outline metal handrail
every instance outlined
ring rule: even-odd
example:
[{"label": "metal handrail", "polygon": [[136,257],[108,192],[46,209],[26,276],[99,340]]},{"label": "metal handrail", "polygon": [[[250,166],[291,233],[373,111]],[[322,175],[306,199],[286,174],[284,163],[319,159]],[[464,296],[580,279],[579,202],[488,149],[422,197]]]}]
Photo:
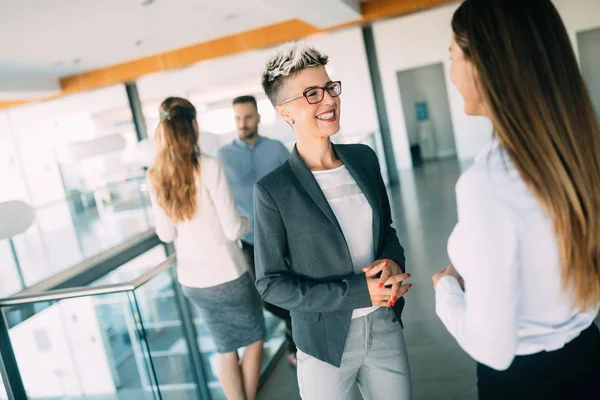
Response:
[{"label": "metal handrail", "polygon": [[12,306],[36,303],[40,302],[64,300],[66,299],[118,293],[132,291],[143,285],[158,275],[168,270],[176,265],[176,256],[172,255],[165,261],[131,281],[119,284],[114,284],[92,287],[77,287],[65,289],[58,289],[14,296],[6,298],[0,299],[0,307]]},{"label": "metal handrail", "polygon": [[168,270],[176,265],[176,255],[174,254],[170,256],[166,260],[157,266],[139,276],[140,277],[133,279],[130,283],[134,286],[134,290],[140,287],[152,279],[156,276]]}]

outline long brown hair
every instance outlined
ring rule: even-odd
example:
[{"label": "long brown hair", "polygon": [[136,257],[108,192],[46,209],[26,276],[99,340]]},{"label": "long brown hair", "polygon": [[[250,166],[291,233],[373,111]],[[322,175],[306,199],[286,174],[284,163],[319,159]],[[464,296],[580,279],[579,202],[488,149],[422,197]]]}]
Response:
[{"label": "long brown hair", "polygon": [[525,182],[537,197],[552,220],[560,251],[562,270],[563,289],[574,289],[574,306],[582,311],[598,304],[600,295],[600,128],[565,27],[557,11],[550,0],[466,0],[453,15],[452,27],[456,42],[477,70],[479,89],[490,112],[497,139],[509,156]]},{"label": "long brown hair", "polygon": [[200,151],[198,143],[199,134],[196,119],[196,109],[187,99],[170,97],[163,101],[160,107],[160,122],[156,132],[157,152],[155,162],[148,172],[148,177],[157,199],[157,203],[174,223],[178,223],[191,219],[195,214],[197,207],[197,192],[196,181],[199,177],[200,167]]}]

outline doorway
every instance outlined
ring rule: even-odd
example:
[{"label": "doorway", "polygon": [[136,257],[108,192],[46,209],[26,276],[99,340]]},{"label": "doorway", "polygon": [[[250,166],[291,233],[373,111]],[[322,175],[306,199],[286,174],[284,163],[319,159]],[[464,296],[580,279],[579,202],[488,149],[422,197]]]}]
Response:
[{"label": "doorway", "polygon": [[590,30],[577,33],[577,40],[579,49],[581,69],[585,80],[597,115],[600,117],[600,28]]},{"label": "doorway", "polygon": [[437,63],[420,67],[397,72],[398,87],[400,91],[407,132],[411,150],[411,154],[414,167],[424,162],[457,157],[457,153],[443,64]]}]

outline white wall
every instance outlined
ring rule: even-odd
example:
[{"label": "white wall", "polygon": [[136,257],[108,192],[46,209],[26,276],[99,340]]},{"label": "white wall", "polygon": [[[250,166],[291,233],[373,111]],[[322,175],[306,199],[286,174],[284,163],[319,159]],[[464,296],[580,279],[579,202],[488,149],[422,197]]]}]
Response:
[{"label": "white wall", "polygon": [[29,104],[5,110],[0,117],[0,128],[6,123],[18,152],[18,158],[22,165],[27,181],[29,196],[28,200],[34,207],[64,199],[65,192],[57,157],[59,153],[69,142],[94,138],[96,130],[91,117],[93,113],[119,108],[129,108],[126,92],[122,84],[93,91],[79,93],[48,101]]},{"label": "white wall", "polygon": [[[448,49],[451,38],[450,22],[457,3],[415,14],[374,23],[373,27],[380,66],[388,115],[397,165],[400,170],[411,167],[409,144],[402,107],[401,95],[398,90],[396,75],[398,71],[441,62],[443,63],[449,93],[448,93],[458,155],[461,160],[470,160],[489,141],[492,129],[490,122],[483,118],[466,116],[463,111],[463,102],[458,92],[451,83],[448,75],[449,69]],[[575,47],[577,32],[600,26],[600,0],[554,0],[557,8],[563,19]]]},{"label": "white wall", "polygon": [[[261,79],[265,64],[274,51],[274,48],[255,50],[206,61],[182,70],[158,73],[141,78],[138,82],[138,89],[143,103],[156,103],[168,96],[175,95],[193,98],[196,105],[202,113],[202,105],[198,102],[212,103],[228,100],[243,94],[262,94]],[[331,33],[310,37],[305,41],[330,56],[331,63],[328,67],[332,79],[343,81],[341,124],[341,134],[346,136],[359,135],[378,130],[378,123],[361,28],[355,27]],[[273,134],[283,139],[294,139],[293,131],[280,119],[275,125]]]},{"label": "white wall", "polygon": [[600,26],[600,1],[596,0],[552,0],[558,10],[564,22],[574,47],[576,53],[578,54],[577,37],[577,33],[583,31],[592,29]]},{"label": "white wall", "polygon": [[597,114],[600,116],[600,29],[594,29],[578,34],[579,44],[579,54],[582,71],[587,84],[589,92]]},{"label": "white wall", "polygon": [[[562,17],[574,47],[577,56],[580,61],[587,62],[591,65],[597,65],[598,59],[592,60],[588,59],[581,60],[580,52],[580,47],[578,41],[578,33],[591,30],[596,28],[600,28],[600,0],[553,0],[553,1]],[[593,84],[594,86],[589,89],[594,91],[594,95],[596,107],[600,107],[600,92],[599,79],[600,69],[593,72],[596,74]],[[600,48],[600,43],[588,43],[588,50],[595,46],[595,50]],[[593,36],[597,38],[598,34]],[[598,57],[597,53],[594,57]]]},{"label": "white wall", "polygon": [[342,81],[343,87],[341,117],[341,132],[345,135],[363,134],[369,132],[379,131],[379,127],[375,104],[362,33],[361,29],[357,27],[329,34],[310,41],[318,48],[330,56],[331,62],[331,71],[332,79]]},{"label": "white wall", "polygon": [[414,69],[398,72],[398,86],[402,96],[403,111],[405,118],[410,145],[419,144],[419,138],[415,103],[422,101],[427,102],[429,117],[433,125],[438,157],[445,157],[456,155],[456,150],[452,119],[450,113],[445,77],[442,64],[438,63]]},{"label": "white wall", "polygon": [[398,170],[411,168],[410,150],[401,98],[397,82],[397,72],[436,63],[443,63],[446,80],[457,151],[460,159],[472,158],[491,136],[491,125],[486,119],[469,117],[464,114],[462,100],[458,92],[452,85],[448,75],[449,67],[448,49],[451,37],[450,20],[457,5],[453,4],[420,13],[394,19],[375,23],[373,27],[390,127]]},{"label": "white wall", "polygon": [[117,392],[111,372],[107,349],[101,339],[102,335],[95,310],[93,298],[86,297],[71,301],[62,301],[38,313],[10,330],[10,339],[19,362],[19,368],[27,394],[33,398],[62,397],[86,398],[94,396],[112,398]]},{"label": "white wall", "polygon": [[7,110],[0,113],[0,185],[3,189],[0,192],[0,202],[12,200],[17,200],[30,201],[28,189],[24,178],[25,174],[22,163],[13,135]]}]

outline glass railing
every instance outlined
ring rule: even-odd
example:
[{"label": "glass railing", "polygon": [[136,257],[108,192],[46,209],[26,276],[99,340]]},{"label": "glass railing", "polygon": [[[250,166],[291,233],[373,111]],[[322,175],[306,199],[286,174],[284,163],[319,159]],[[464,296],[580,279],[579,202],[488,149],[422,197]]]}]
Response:
[{"label": "glass railing", "polygon": [[0,267],[3,272],[3,278],[0,282],[0,296],[8,296],[105,251],[141,233],[152,229],[153,221],[147,183],[144,176],[139,174],[88,192],[72,192],[66,199],[35,208],[36,220],[29,230],[8,240],[0,240]]},{"label": "glass railing", "polygon": [[[197,314],[197,310],[194,306],[192,309],[193,320],[197,337],[202,363],[206,376],[207,384],[212,400],[227,400],[217,378],[218,365],[216,348],[214,343],[208,332],[202,318]],[[267,335],[264,347],[264,359],[261,373],[266,374],[278,356],[280,352],[285,346],[285,326],[280,319],[265,310],[264,313],[265,320],[267,331]],[[242,348],[240,354],[244,353]]]},{"label": "glass railing", "polygon": [[[87,286],[12,297],[0,300],[1,323],[0,332],[0,345],[2,349],[3,379],[15,399],[103,399],[199,399],[216,400],[225,398],[216,377],[217,361],[214,346],[201,318],[197,316],[183,295],[175,277],[176,261],[173,255],[158,266],[149,269],[143,267],[143,262],[126,265],[110,273],[111,277]],[[266,312],[268,339],[265,345],[265,372],[278,355],[284,342],[283,323]],[[133,270],[144,272],[133,280],[119,281],[130,276]],[[4,387],[0,386],[0,399],[8,399]]]},{"label": "glass railing", "polygon": [[[90,191],[71,191],[66,199],[36,208],[36,220],[29,230],[8,240],[0,240],[0,268],[2,275],[0,282],[0,297],[11,295],[99,254],[141,233],[152,229],[154,224],[146,179],[142,171],[121,180]],[[377,153],[380,160],[384,160],[380,136],[377,132],[360,135],[336,136],[338,142],[347,143],[363,143],[372,147]],[[385,168],[385,162],[381,162],[382,173],[387,184],[387,172]]]}]

